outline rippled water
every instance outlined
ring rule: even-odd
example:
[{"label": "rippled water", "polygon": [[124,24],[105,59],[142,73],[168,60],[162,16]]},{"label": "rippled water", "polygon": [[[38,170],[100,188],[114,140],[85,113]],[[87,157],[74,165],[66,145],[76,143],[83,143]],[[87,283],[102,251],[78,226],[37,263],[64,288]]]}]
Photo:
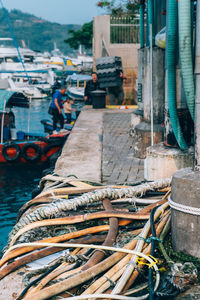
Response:
[{"label": "rippled water", "polygon": [[16,216],[18,211],[23,204],[27,201],[31,199],[31,194],[32,190],[36,187],[42,175],[42,171],[41,167],[39,168],[31,169],[26,167],[20,168],[4,167],[0,167],[0,230],[1,234],[0,243],[0,251],[7,243],[7,239],[8,235],[12,228],[15,223]]},{"label": "rippled water", "polygon": [[[0,242],[0,251],[7,243],[8,235],[12,228],[15,223],[16,216],[19,209],[24,203],[31,199],[31,194],[32,190],[36,187],[39,181],[42,176],[42,168],[36,167],[33,170],[33,167],[9,167],[0,166],[0,231],[1,235]],[[28,131],[28,121],[30,118],[30,132],[35,132],[44,133],[44,128],[40,121],[42,119],[51,119],[47,112],[48,110],[50,100],[33,100],[31,105],[31,109],[21,108],[13,108],[13,112],[15,113],[15,118],[16,128],[19,130]]]},{"label": "rippled water", "polygon": [[[12,228],[15,223],[16,217],[19,209],[23,204],[31,199],[31,194],[33,189],[36,188],[39,181],[42,176],[42,167],[23,167],[4,167],[0,166],[0,231],[1,235],[0,242],[0,252],[7,243],[8,235]],[[31,109],[19,108],[14,108],[16,128],[19,130],[28,131],[28,121],[30,118],[30,132],[35,132],[44,133],[44,128],[40,121],[42,119],[51,119],[48,113],[47,114],[50,100],[33,100],[31,105]],[[84,104],[76,102],[74,106],[77,110],[80,110]],[[44,165],[43,168],[47,168]]]},{"label": "rippled water", "polygon": [[[0,166],[0,230],[1,234],[0,243],[0,251],[7,243],[8,235],[12,228],[15,223],[16,216],[19,209],[24,203],[31,199],[31,195],[32,191],[37,185],[39,181],[42,176],[42,167],[16,167]],[[43,126],[40,121],[42,119],[49,119],[48,110],[50,100],[34,100],[32,102],[30,111],[26,108],[13,108],[13,112],[15,113],[15,118],[16,128],[19,130],[28,131],[28,119],[30,119],[30,132],[36,132],[43,133],[44,131]]]},{"label": "rippled water", "polygon": [[40,121],[42,119],[51,119],[48,113],[48,109],[50,101],[50,100],[45,99],[47,100],[32,100],[30,110],[26,108],[14,108],[13,111],[15,113],[16,123],[16,128],[20,130],[27,131],[28,131],[28,120],[30,119],[29,125],[31,133],[32,132],[44,132],[44,130],[43,126]]}]

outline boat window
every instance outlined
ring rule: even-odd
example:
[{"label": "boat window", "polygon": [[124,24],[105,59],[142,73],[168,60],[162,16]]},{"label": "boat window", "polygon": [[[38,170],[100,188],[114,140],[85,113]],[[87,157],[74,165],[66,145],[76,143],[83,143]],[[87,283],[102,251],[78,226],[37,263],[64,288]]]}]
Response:
[{"label": "boat window", "polygon": [[19,62],[19,61],[18,57],[5,57],[5,61],[8,62]]},{"label": "boat window", "polygon": [[84,87],[84,81],[79,81],[79,87]]},{"label": "boat window", "polygon": [[33,62],[34,57],[33,56],[29,56],[25,55],[24,57],[24,61],[27,62]]}]

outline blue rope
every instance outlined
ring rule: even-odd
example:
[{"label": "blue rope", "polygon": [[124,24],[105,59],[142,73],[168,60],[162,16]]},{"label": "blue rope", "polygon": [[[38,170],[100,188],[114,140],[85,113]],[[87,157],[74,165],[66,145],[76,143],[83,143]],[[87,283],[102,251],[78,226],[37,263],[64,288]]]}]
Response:
[{"label": "blue rope", "polygon": [[31,82],[30,77],[29,77],[27,72],[22,58],[19,50],[17,42],[15,38],[14,33],[11,26],[8,16],[7,12],[3,4],[2,0],[0,0],[3,12],[5,16],[6,20],[8,24],[9,29],[13,40],[19,56],[19,58],[21,62],[25,73],[29,82],[30,84]]}]

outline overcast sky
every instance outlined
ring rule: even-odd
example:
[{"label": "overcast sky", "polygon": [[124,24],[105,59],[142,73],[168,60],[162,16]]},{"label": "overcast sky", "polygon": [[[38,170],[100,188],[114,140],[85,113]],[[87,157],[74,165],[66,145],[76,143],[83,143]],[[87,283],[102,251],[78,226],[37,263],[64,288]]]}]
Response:
[{"label": "overcast sky", "polygon": [[99,0],[2,0],[4,7],[8,9],[8,10],[13,9],[18,9],[24,12],[30,13],[36,15],[34,16],[40,17],[49,21],[64,24],[82,24],[88,22],[92,20],[93,16],[102,14],[103,13],[102,9],[98,8],[96,4]]}]

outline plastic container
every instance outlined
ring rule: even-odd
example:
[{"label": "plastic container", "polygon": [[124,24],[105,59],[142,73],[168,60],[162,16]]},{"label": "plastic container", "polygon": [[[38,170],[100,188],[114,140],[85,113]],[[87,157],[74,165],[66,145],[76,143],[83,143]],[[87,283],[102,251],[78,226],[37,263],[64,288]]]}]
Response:
[{"label": "plastic container", "polygon": [[25,136],[24,132],[22,131],[17,131],[17,139],[19,140],[23,140]]},{"label": "plastic container", "polygon": [[92,92],[91,91],[92,101],[93,108],[98,109],[107,107],[106,106],[106,92],[102,90],[96,90]]},{"label": "plastic container", "polygon": [[16,140],[17,138],[17,129],[16,128],[12,128],[10,129],[11,133],[11,138],[12,140]]}]

